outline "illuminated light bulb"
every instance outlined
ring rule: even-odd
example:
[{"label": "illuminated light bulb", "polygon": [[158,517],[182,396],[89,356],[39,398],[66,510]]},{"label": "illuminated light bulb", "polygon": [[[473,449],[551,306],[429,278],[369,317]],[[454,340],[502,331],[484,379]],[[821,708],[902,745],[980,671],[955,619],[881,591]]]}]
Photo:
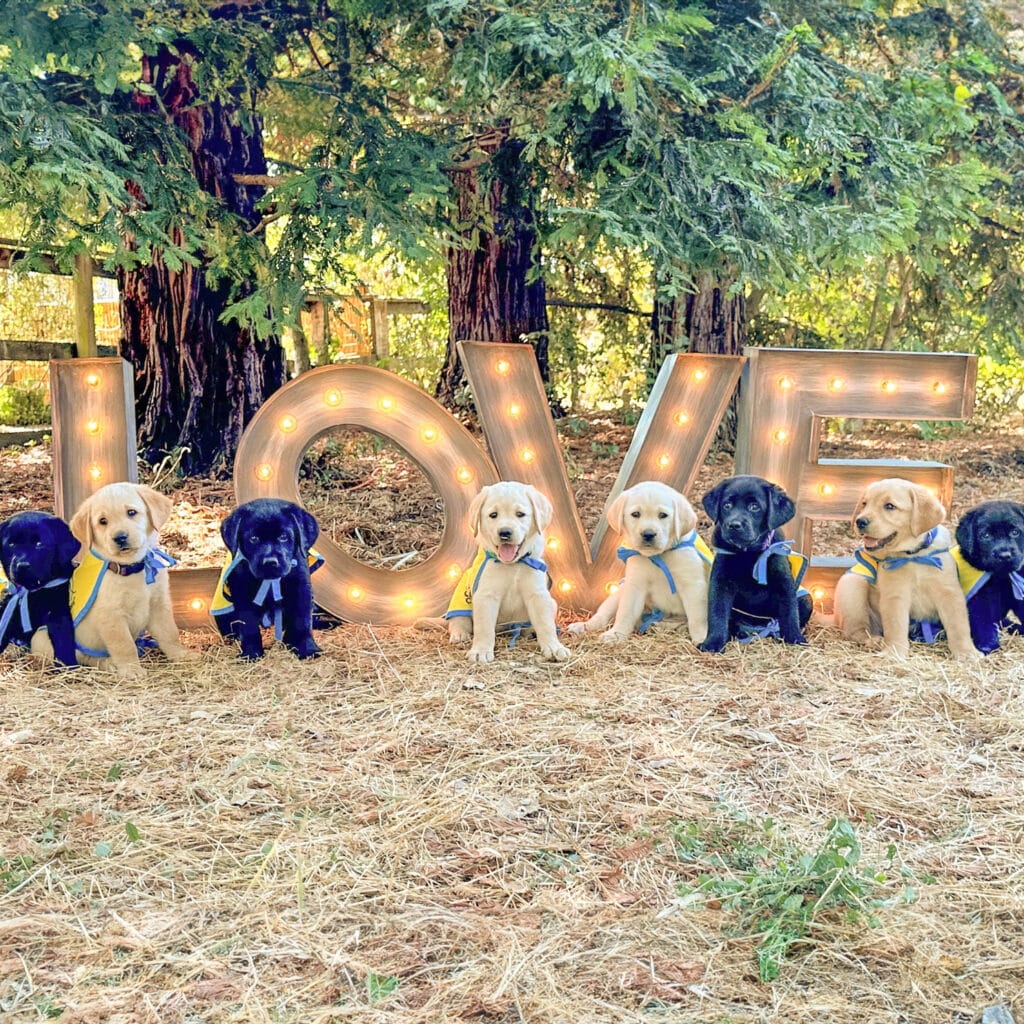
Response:
[{"label": "illuminated light bulb", "polygon": [[88,471],[90,478],[94,481],[100,480],[103,474],[100,466],[96,464],[92,464],[89,468]]},{"label": "illuminated light bulb", "polygon": [[348,598],[354,602],[360,602],[364,596],[363,590],[358,587],[354,586],[348,589]]},{"label": "illuminated light bulb", "polygon": [[325,404],[330,407],[338,407],[342,402],[342,393],[336,389],[329,389],[324,392],[323,399]]},{"label": "illuminated light bulb", "polygon": [[98,388],[101,382],[101,378],[99,374],[94,372],[90,372],[85,376],[85,381],[88,386],[92,388]]},{"label": "illuminated light bulb", "polygon": [[788,432],[784,429],[780,428],[773,432],[772,439],[777,443],[782,444],[787,442],[789,438]]},{"label": "illuminated light bulb", "polygon": [[845,381],[839,377],[833,377],[828,382],[828,389],[835,392],[842,390],[845,386]]},{"label": "illuminated light bulb", "polygon": [[505,375],[510,371],[511,365],[509,361],[505,359],[499,359],[495,364],[495,369],[498,374]]},{"label": "illuminated light bulb", "polygon": [[416,601],[412,596],[407,596],[403,598],[401,603],[403,608],[407,611],[411,611],[415,607]]},{"label": "illuminated light bulb", "polygon": [[664,469],[668,467],[671,463],[671,456],[666,453],[663,453],[658,457],[657,462],[659,468]]},{"label": "illuminated light bulb", "polygon": [[474,477],[472,471],[467,467],[463,466],[456,471],[455,475],[458,482],[465,484],[471,483]]},{"label": "illuminated light bulb", "polygon": [[99,421],[92,419],[94,420],[88,420],[85,424],[85,431],[91,435],[97,435],[100,431],[100,425]]},{"label": "illuminated light bulb", "polygon": [[255,469],[256,478],[262,481],[268,481],[273,477],[274,473],[273,467],[267,463],[259,463]]},{"label": "illuminated light bulb", "polygon": [[674,422],[679,426],[683,426],[687,425],[689,421],[689,417],[687,413],[680,411],[674,417]]},{"label": "illuminated light bulb", "polygon": [[462,574],[462,569],[458,564],[452,563],[446,571],[446,577],[450,580],[454,581],[459,579]]},{"label": "illuminated light bulb", "polygon": [[279,419],[278,424],[279,430],[285,433],[293,432],[297,426],[297,421],[295,417],[291,415],[284,415]]},{"label": "illuminated light bulb", "polygon": [[946,393],[947,387],[945,383],[941,381],[937,381],[933,383],[932,390],[938,395],[942,395]]},{"label": "illuminated light bulb", "polygon": [[824,482],[819,485],[818,490],[823,497],[831,497],[835,492],[836,488],[832,483]]},{"label": "illuminated light bulb", "polygon": [[792,379],[787,376],[782,376],[778,378],[777,383],[779,388],[784,391],[792,389],[794,383]]},{"label": "illuminated light bulb", "polygon": [[525,448],[521,450],[520,455],[521,460],[526,463],[531,463],[535,458],[535,452],[531,449]]},{"label": "illuminated light bulb", "polygon": [[201,612],[205,610],[206,606],[206,601],[199,597],[194,597],[189,603],[190,609],[196,612]]},{"label": "illuminated light bulb", "polygon": [[521,405],[514,403],[508,406],[508,413],[512,418],[518,417],[521,413]]},{"label": "illuminated light bulb", "polygon": [[703,381],[707,375],[707,369],[698,369],[694,371],[693,376],[693,381],[699,382]]},{"label": "illuminated light bulb", "polygon": [[881,383],[881,390],[891,395],[897,391],[897,385],[895,381],[890,380],[886,380]]},{"label": "illuminated light bulb", "polygon": [[440,432],[436,426],[427,424],[420,428],[420,436],[424,443],[431,444],[437,441],[440,436]]},{"label": "illuminated light bulb", "polygon": [[573,589],[573,585],[570,581],[566,579],[561,579],[558,584],[558,590],[563,593],[568,593]]},{"label": "illuminated light bulb", "polygon": [[620,586],[619,582],[613,581],[606,584],[604,589],[607,595],[613,594],[617,592]]},{"label": "illuminated light bulb", "polygon": [[546,542],[546,547],[553,551],[558,550],[560,545],[560,540],[556,537],[549,537]]},{"label": "illuminated light bulb", "polygon": [[379,399],[377,404],[381,411],[389,413],[394,411],[396,407],[395,399],[389,396],[384,396]]},{"label": "illuminated light bulb", "polygon": [[816,586],[811,589],[811,594],[814,600],[819,602],[822,601],[826,594],[824,587]]}]

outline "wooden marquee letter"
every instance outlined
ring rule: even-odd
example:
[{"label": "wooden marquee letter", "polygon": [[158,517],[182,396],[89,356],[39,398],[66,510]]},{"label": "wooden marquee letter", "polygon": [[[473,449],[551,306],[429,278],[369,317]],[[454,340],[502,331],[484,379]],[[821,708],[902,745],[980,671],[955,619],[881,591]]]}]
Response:
[{"label": "wooden marquee letter", "polygon": [[[619,540],[609,532],[602,515],[592,543],[588,545],[571,490],[560,446],[532,348],[525,344],[459,342],[459,348],[476,401],[477,409],[496,465],[503,478],[533,484],[551,499],[554,509],[546,556],[559,604],[577,612],[593,609],[623,574],[615,553]],[[659,480],[685,493],[702,464],[743,367],[743,357],[675,354],[663,364],[606,505],[623,490],[642,480]]]},{"label": "wooden marquee letter", "polygon": [[[854,417],[911,420],[964,420],[973,412],[977,359],[976,355],[780,349],[750,349],[742,380],[735,472],[760,475],[782,485],[797,503],[797,515],[786,531],[806,555],[812,552],[812,523],[814,519],[843,520],[850,518],[862,488],[873,480],[889,476],[899,476],[932,488],[948,510],[952,499],[953,472],[950,466],[932,461],[819,459],[822,417]],[[805,579],[820,609],[829,610],[834,581],[852,559],[813,559]]]}]

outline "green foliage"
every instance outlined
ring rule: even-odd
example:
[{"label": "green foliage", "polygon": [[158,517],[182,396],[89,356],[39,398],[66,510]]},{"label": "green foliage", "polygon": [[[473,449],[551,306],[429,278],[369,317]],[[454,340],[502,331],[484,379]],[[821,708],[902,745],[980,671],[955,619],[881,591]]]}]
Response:
[{"label": "green foliage", "polygon": [[35,862],[31,857],[24,855],[9,857],[0,857],[0,891],[8,892],[18,887],[27,877]]},{"label": "green foliage", "polygon": [[971,422],[986,427],[1002,425],[1019,426],[1024,409],[1024,364],[1017,362],[1009,365],[997,363],[989,356],[981,356],[978,362],[975,411]]},{"label": "green foliage", "polygon": [[803,851],[777,830],[771,818],[759,824],[740,818],[719,822],[673,822],[670,835],[679,859],[702,869],[695,884],[679,884],[678,891],[688,904],[703,905],[710,901],[735,914],[737,933],[755,939],[759,979],[764,983],[775,979],[793,947],[813,940],[825,924],[840,920],[877,926],[875,911],[898,900],[909,902],[915,898],[913,890],[906,886],[897,897],[884,895],[896,849],[890,846],[886,868],[866,868],[861,862],[861,845],[853,826],[843,818],[830,820],[820,847],[810,852]]},{"label": "green foliage", "polygon": [[371,972],[367,974],[366,982],[368,999],[372,1003],[377,1003],[395,993],[399,986],[399,977],[381,975]]},{"label": "green foliage", "polygon": [[10,426],[29,426],[49,423],[50,417],[47,387],[44,383],[27,381],[0,386],[0,423]]}]

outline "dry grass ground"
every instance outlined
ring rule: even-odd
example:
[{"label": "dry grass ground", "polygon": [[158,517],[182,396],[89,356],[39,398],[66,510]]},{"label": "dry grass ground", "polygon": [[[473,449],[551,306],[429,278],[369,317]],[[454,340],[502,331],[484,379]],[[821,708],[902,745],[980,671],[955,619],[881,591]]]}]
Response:
[{"label": "dry grass ground", "polygon": [[[969,1024],[986,1005],[1004,1001],[1024,1021],[1024,640],[1013,636],[976,670],[955,666],[940,649],[918,649],[903,666],[847,645],[824,627],[812,627],[806,649],[761,643],[704,656],[675,633],[637,637],[612,652],[595,638],[568,637],[574,658],[563,666],[540,662],[528,638],[487,666],[471,666],[439,633],[346,626],[319,634],[325,657],[301,664],[276,645],[258,667],[242,665],[207,633],[186,636],[205,656],[198,666],[178,667],[150,654],[144,682],[121,682],[95,669],[54,676],[4,654],[0,663],[0,1019],[15,1024],[52,1018],[83,1024],[318,1024],[324,1022],[580,1024],[584,1022]],[[850,821],[862,846],[862,860],[840,876],[883,905],[857,915],[814,894],[795,900],[813,927],[790,948],[775,981],[759,981],[754,933],[770,924],[765,885],[819,849],[831,818]],[[1021,498],[1015,466],[1020,437],[955,439],[933,454],[957,465],[959,511],[993,491]],[[718,897],[687,896],[702,874],[760,882],[747,918]],[[196,508],[217,508],[216,484],[192,483],[178,496]],[[587,465],[577,486],[598,505],[608,491],[600,470]],[[17,487],[9,477],[4,515],[30,490],[24,468]],[[884,454],[914,454],[897,439]],[[720,458],[707,471],[717,477],[730,471]]]}]

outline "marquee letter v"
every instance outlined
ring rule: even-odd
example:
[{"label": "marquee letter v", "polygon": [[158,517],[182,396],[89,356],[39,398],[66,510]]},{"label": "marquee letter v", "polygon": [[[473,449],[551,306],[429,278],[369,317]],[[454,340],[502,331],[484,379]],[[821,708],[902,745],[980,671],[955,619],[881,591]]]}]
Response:
[{"label": "marquee letter v", "polygon": [[[622,576],[616,553],[619,539],[610,534],[603,514],[589,547],[571,489],[561,448],[531,345],[465,342],[457,344],[471,385],[490,454],[502,478],[532,484],[548,496],[554,507],[546,558],[559,604],[573,611],[593,610],[606,594],[608,586]],[[662,366],[605,507],[623,490],[644,480],[658,480],[686,494],[704,460],[746,361],[743,356],[718,356],[688,353],[671,355]]]}]

